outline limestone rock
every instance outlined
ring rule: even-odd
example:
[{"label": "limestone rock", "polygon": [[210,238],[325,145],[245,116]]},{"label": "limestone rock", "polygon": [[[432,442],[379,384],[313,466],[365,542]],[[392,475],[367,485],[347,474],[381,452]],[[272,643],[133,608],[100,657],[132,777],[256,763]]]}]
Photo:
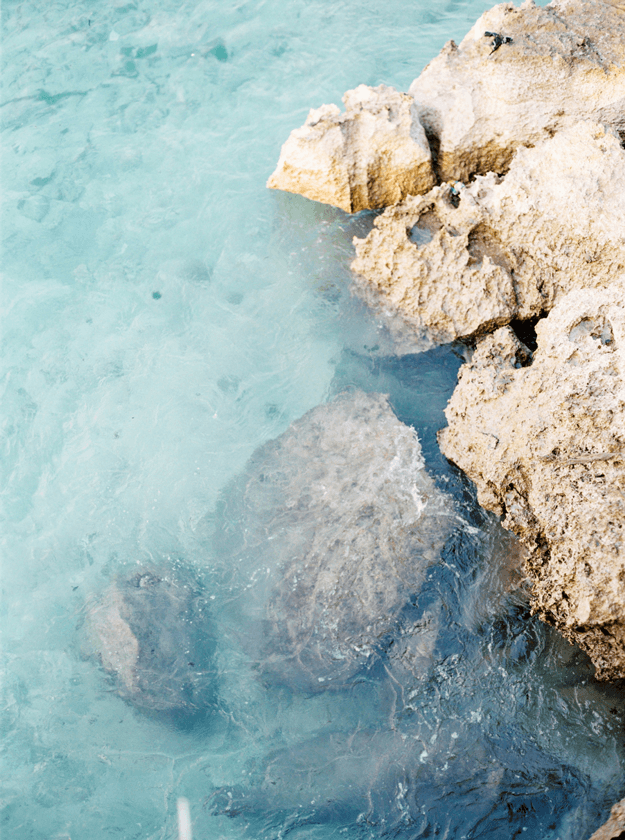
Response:
[{"label": "limestone rock", "polygon": [[144,569],[134,574],[116,579],[103,594],[89,604],[85,616],[82,648],[84,656],[96,658],[111,678],[117,693],[124,699],[143,712],[187,717],[209,709],[215,698],[216,669],[214,665],[215,634],[211,619],[197,582],[189,572],[178,567],[160,571]]},{"label": "limestone rock", "polygon": [[227,608],[242,641],[264,679],[311,692],[342,684],[374,659],[382,637],[396,626],[399,613],[422,584],[428,567],[438,559],[453,515],[446,497],[442,495],[426,472],[418,439],[413,430],[398,420],[381,394],[347,393],[308,412],[278,438],[260,447],[251,459],[243,476],[224,494],[217,533],[216,555],[222,558],[232,595]]},{"label": "limestone rock", "polygon": [[570,293],[537,326],[537,347],[530,366],[530,354],[507,326],[480,341],[471,361],[461,369],[458,385],[445,411],[449,426],[439,433],[440,449],[476,483],[481,505],[505,516],[503,524],[516,533],[531,551],[526,570],[532,583],[535,611],[590,654],[599,678],[625,678],[625,312],[622,305],[625,283],[623,277],[614,279],[610,290],[583,290]]},{"label": "limestone rock", "polygon": [[325,105],[310,111],[304,126],[293,131],[283,146],[277,168],[267,183],[267,187],[293,192],[314,200],[333,205],[351,213],[364,209],[381,208],[398,202],[407,195],[427,192],[435,184],[430,148],[418,118],[413,98],[383,85],[374,88],[361,85],[343,96],[346,112],[342,115],[337,105]]},{"label": "limestone rock", "polygon": [[607,822],[596,831],[589,840],[618,840],[625,835],[625,798],[612,807],[611,811],[611,815]]},{"label": "limestone rock", "polygon": [[359,283],[368,302],[402,313],[418,333],[426,334],[437,343],[483,334],[514,319],[525,319],[548,312],[562,295],[575,288],[610,286],[613,277],[625,269],[625,152],[614,132],[590,121],[580,122],[540,142],[533,149],[519,149],[505,178],[492,174],[478,177],[468,188],[461,184],[437,186],[425,196],[411,197],[395,207],[388,208],[375,222],[375,227],[365,240],[354,239],[357,256],[351,267],[365,282]]},{"label": "limestone rock", "polygon": [[[437,149],[437,171],[441,180],[469,180],[474,174],[505,173],[517,147],[534,145],[564,126],[580,119],[592,119],[614,127],[621,134],[625,133],[625,4],[600,0],[556,0],[544,7],[536,6],[532,0],[525,0],[519,8],[510,2],[501,3],[483,14],[458,46],[451,40],[408,89],[418,104],[420,118],[433,147]],[[513,39],[492,51],[497,42],[487,32]]]}]

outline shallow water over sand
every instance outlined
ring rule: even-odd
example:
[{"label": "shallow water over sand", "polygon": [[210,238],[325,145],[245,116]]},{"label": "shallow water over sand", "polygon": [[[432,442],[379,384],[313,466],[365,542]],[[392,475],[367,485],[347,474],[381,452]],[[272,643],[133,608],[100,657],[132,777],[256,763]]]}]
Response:
[{"label": "shallow water over sand", "polygon": [[[477,2],[391,3],[274,2],[107,5],[5,3],[3,126],[3,537],[3,836],[24,839],[173,838],[177,796],[189,798],[195,838],[316,837],[583,838],[604,820],[611,803],[623,795],[623,703],[618,688],[595,684],[585,658],[529,615],[515,573],[516,551],[494,520],[477,509],[470,486],[439,455],[435,435],[462,359],[462,347],[414,353],[349,294],[351,238],[367,231],[371,216],[352,217],[294,196],[269,193],[264,186],[288,131],[302,123],[309,107],[333,101],[358,84],[392,84],[404,90],[449,37],[459,40],[488,3]],[[345,390],[387,394],[394,415],[417,431],[428,475],[452,502],[439,558],[362,666],[338,690],[310,692],[263,676],[231,617],[233,548],[214,537],[252,454],[307,412]],[[118,695],[115,682],[93,658],[85,657],[84,612],[114,579],[168,566],[190,568],[201,585],[203,605],[217,626],[215,696],[208,712],[189,721],[144,713]]]}]

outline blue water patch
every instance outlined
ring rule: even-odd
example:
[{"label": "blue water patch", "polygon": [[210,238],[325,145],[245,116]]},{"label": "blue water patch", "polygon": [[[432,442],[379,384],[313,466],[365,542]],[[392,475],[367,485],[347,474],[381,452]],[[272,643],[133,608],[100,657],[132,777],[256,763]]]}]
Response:
[{"label": "blue water patch", "polygon": [[[189,798],[195,838],[476,837],[577,839],[589,835],[623,794],[623,701],[617,687],[597,684],[586,658],[530,615],[518,573],[518,548],[476,503],[472,485],[440,455],[435,438],[465,350],[461,345],[417,353],[399,327],[370,312],[350,292],[351,239],[370,230],[373,213],[352,217],[302,198],[270,192],[264,186],[290,130],[302,124],[308,111],[361,83],[406,88],[449,38],[461,39],[488,1],[349,3],[256,1],[235,3],[5,3],[3,10],[3,91],[2,568],[3,836],[24,840],[175,837],[177,797]],[[307,414],[344,393],[387,394],[389,411],[417,432],[431,493],[450,502],[438,553],[362,662],[337,689],[312,691],[264,675],[231,616],[239,551],[222,534],[244,539],[247,513],[240,510],[231,533],[224,512],[237,507],[254,456]],[[289,511],[288,504],[253,525],[288,546],[275,521]]]}]

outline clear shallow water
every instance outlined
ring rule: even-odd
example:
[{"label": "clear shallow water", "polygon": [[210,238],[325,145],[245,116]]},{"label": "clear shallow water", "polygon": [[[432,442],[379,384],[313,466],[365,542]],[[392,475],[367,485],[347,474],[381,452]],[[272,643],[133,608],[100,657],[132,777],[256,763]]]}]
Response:
[{"label": "clear shallow water", "polygon": [[[393,836],[581,838],[592,832],[623,792],[623,704],[618,689],[596,685],[584,658],[531,618],[499,569],[511,552],[495,523],[476,508],[470,489],[440,456],[434,438],[461,359],[452,348],[398,356],[391,334],[348,295],[351,236],[365,232],[370,221],[263,188],[285,138],[313,106],[335,100],[358,83],[394,85],[404,90],[449,37],[459,40],[488,2],[393,3],[28,4],[3,4],[3,445],[2,628],[3,654],[3,836],[14,838],[173,838],[176,796],[189,797],[196,838]],[[100,669],[81,656],[80,628],[87,601],[118,573],[151,563],[183,560],[195,569],[219,604],[219,561],[212,537],[221,495],[258,446],[284,432],[293,420],[347,386],[388,394],[398,417],[418,430],[429,472],[456,501],[459,523],[418,600],[400,619],[396,651],[420,636],[413,630],[435,620],[438,629],[428,648],[431,664],[421,678],[401,673],[402,657],[391,648],[380,652],[378,666],[342,691],[305,695],[262,684],[235,639],[224,633],[217,651],[219,698],[209,723],[186,729],[141,715],[116,696]],[[335,808],[309,804],[328,796],[327,767],[340,767]]]}]

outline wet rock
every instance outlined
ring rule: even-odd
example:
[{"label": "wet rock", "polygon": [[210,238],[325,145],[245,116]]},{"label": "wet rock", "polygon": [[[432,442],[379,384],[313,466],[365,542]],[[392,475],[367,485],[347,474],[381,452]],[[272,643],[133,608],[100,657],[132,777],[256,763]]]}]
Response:
[{"label": "wet rock", "polygon": [[264,679],[309,692],[344,684],[370,662],[374,662],[383,636],[394,628],[401,610],[423,582],[428,567],[438,559],[453,515],[448,502],[427,474],[416,433],[396,418],[383,395],[358,392],[344,394],[308,412],[281,436],[261,447],[252,457],[245,472],[223,496],[216,538],[217,556],[221,556],[229,589],[228,615]]},{"label": "wet rock", "polygon": [[179,566],[165,570],[144,569],[114,581],[101,596],[88,605],[83,628],[83,654],[97,659],[110,676],[118,694],[143,712],[185,717],[208,711],[215,699],[216,670],[214,664],[215,634],[210,616],[199,584],[189,572]]},{"label": "wet rock", "polygon": [[435,183],[429,145],[417,115],[412,97],[383,85],[374,88],[362,85],[344,94],[345,114],[335,105],[325,105],[310,111],[304,126],[293,131],[283,146],[277,168],[266,186],[299,194],[311,199],[336,206],[350,213],[365,209],[379,208],[396,203],[407,195],[427,192]]},{"label": "wet rock", "polygon": [[537,348],[533,357],[508,326],[481,340],[471,361],[461,369],[458,385],[445,412],[449,426],[438,433],[441,450],[476,483],[480,504],[504,516],[503,524],[516,533],[531,553],[526,566],[532,585],[534,610],[590,654],[599,679],[625,678],[625,345],[624,278],[613,277],[613,289],[575,291],[564,297],[546,318],[537,323]]},{"label": "wet rock", "polygon": [[483,14],[458,46],[452,40],[411,85],[409,91],[417,101],[420,117],[437,155],[437,168],[440,179],[468,181],[474,174],[505,173],[517,147],[534,145],[561,128],[580,119],[592,119],[614,127],[621,134],[625,133],[625,6],[617,1],[556,0],[545,7],[536,6],[532,0],[526,0],[517,8],[511,2],[501,3]]},{"label": "wet rock", "polygon": [[625,835],[625,798],[612,807],[611,811],[611,815],[607,822],[596,831],[589,840],[618,840]]},{"label": "wet rock", "polygon": [[436,187],[425,196],[412,197],[382,213],[366,240],[354,239],[357,256],[351,267],[360,279],[358,286],[369,303],[400,313],[420,333],[439,343],[484,334],[515,319],[527,319],[548,312],[559,299],[571,289],[608,287],[625,266],[625,151],[613,131],[585,120],[528,149],[520,149],[504,179],[492,173],[478,178],[468,187],[459,184]]}]

